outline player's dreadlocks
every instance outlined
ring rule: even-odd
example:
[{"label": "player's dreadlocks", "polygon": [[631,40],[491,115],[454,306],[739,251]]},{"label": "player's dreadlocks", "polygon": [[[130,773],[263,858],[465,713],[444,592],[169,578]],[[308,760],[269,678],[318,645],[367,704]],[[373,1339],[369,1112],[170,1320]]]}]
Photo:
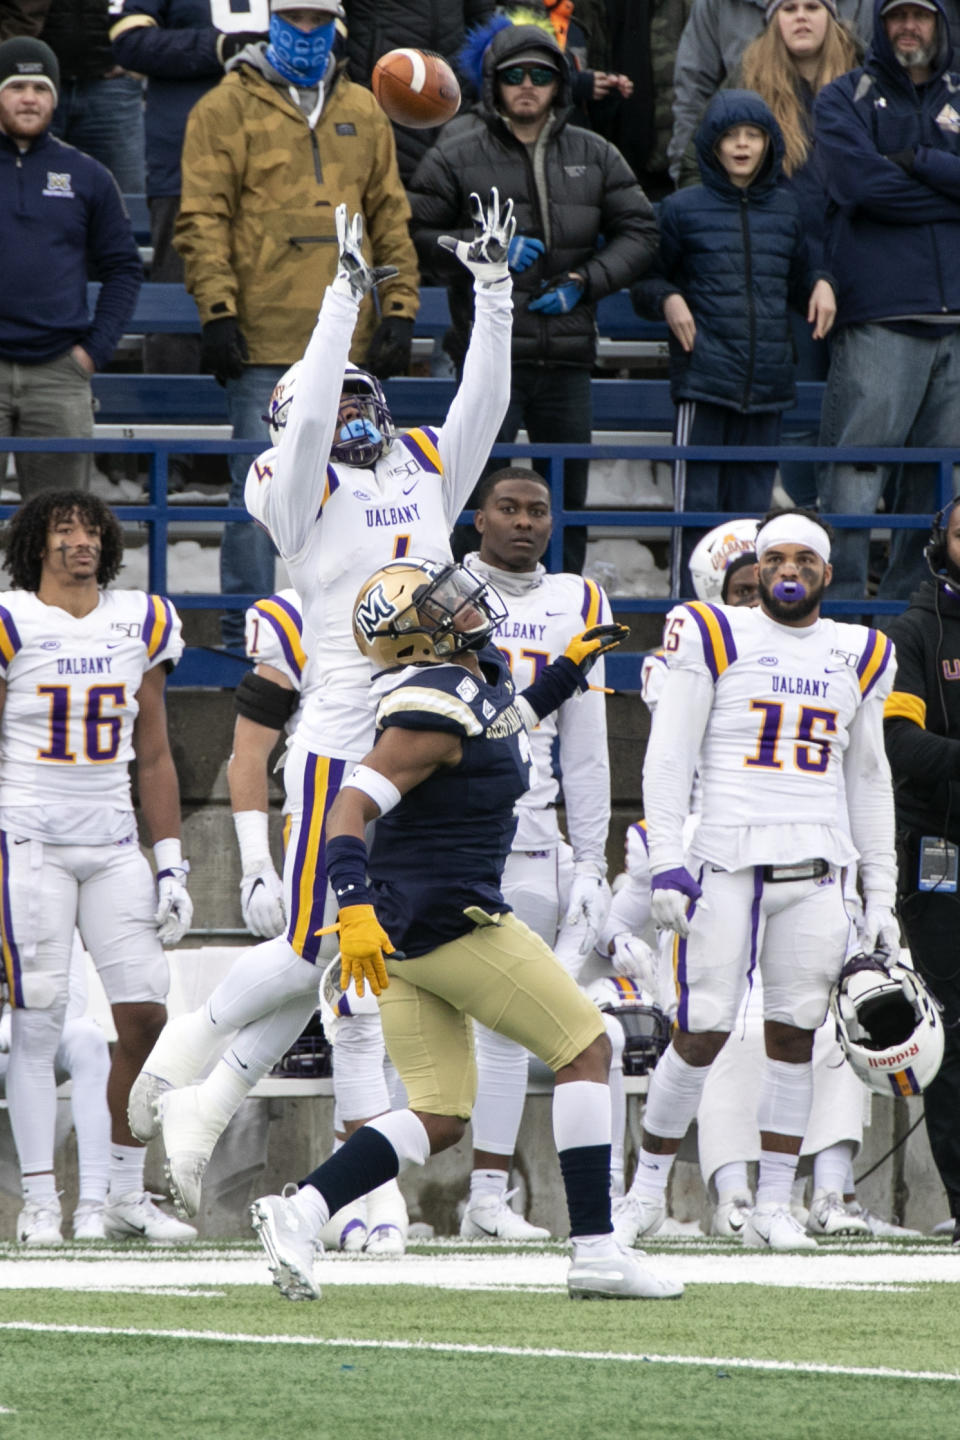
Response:
[{"label": "player's dreadlocks", "polygon": [[37,592],[41,580],[43,555],[46,548],[50,524],[75,514],[87,525],[100,531],[101,551],[96,578],[99,586],[107,586],[119,574],[123,557],[123,540],[121,527],[110,508],[96,495],[78,491],[44,491],[23,504],[11,519],[2,538],[5,555],[2,566],[10,572],[15,588]]}]

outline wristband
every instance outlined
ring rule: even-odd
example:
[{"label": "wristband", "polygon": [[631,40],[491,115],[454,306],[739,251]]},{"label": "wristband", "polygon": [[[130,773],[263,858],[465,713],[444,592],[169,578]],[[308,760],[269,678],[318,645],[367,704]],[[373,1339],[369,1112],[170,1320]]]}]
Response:
[{"label": "wristband", "polygon": [[158,876],[176,869],[185,873],[189,873],[189,864],[183,859],[180,839],[171,837],[156,842],[153,846],[153,852]]},{"label": "wristband", "polygon": [[362,839],[349,835],[341,835],[328,840],[325,850],[325,860],[329,881],[340,908],[361,904],[373,905],[373,897],[368,887],[366,871],[368,856],[366,844]]},{"label": "wristband", "polygon": [[242,871],[245,875],[262,869],[265,864],[272,864],[269,843],[267,813],[259,810],[246,810],[233,813],[233,821],[240,851]]},{"label": "wristband", "polygon": [[378,807],[381,816],[386,814],[398,804],[402,797],[401,792],[386,776],[363,764],[358,764],[343,782],[343,787],[356,788],[369,797]]}]

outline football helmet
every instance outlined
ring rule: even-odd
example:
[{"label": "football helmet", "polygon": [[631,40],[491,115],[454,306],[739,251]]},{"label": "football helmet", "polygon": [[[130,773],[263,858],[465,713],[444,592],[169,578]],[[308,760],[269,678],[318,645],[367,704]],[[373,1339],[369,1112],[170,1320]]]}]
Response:
[{"label": "football helmet", "polygon": [[393,422],[381,384],[375,377],[349,363],[344,370],[335,436],[330,453],[331,460],[360,467],[371,467],[389,449],[394,437]]},{"label": "football helmet", "polygon": [[443,662],[460,651],[480,648],[508,612],[494,589],[486,582],[459,564],[410,559],[387,564],[366,580],[355,601],[353,621],[354,636],[359,649],[381,670],[409,664]]},{"label": "football helmet", "polygon": [[616,975],[595,980],[586,989],[586,993],[602,1012],[613,1014],[624,1032],[623,1067],[624,1074],[634,1076],[651,1073],[670,1041],[670,1022],[663,1011],[643,989],[632,978]]},{"label": "football helmet", "polygon": [[331,1045],[336,1043],[337,1029],[343,1020],[352,1017],[379,1013],[378,1002],[369,985],[365,986],[364,995],[358,997],[353,980],[345,990],[340,987],[341,956],[337,954],[326,967],[321,978],[319,990],[319,1014],[321,1018],[323,1031]]},{"label": "football helmet", "polygon": [[754,519],[738,519],[716,527],[701,538],[690,556],[689,569],[697,599],[710,603],[724,603],[724,586],[727,570],[731,563],[755,552],[758,521]]},{"label": "football helmet", "polygon": [[302,361],[297,361],[287,369],[276,384],[271,394],[266,415],[262,417],[267,423],[272,446],[279,445],[282,432],[288,421],[290,407],[293,401],[298,378],[302,365]]},{"label": "football helmet", "polygon": [[868,1088],[883,1095],[908,1096],[921,1094],[938,1072],[944,1053],[944,1033],[939,1004],[917,972],[897,962],[882,963],[878,953],[874,955],[856,954],[846,962],[830,995],[830,1010],[834,1017],[838,1040],[853,1070]]},{"label": "football helmet", "polygon": [[301,1034],[277,1062],[270,1073],[276,1076],[299,1078],[320,1078],[332,1076],[332,1054],[330,1037],[325,1033],[325,1025],[319,1007],[310,1018]]}]

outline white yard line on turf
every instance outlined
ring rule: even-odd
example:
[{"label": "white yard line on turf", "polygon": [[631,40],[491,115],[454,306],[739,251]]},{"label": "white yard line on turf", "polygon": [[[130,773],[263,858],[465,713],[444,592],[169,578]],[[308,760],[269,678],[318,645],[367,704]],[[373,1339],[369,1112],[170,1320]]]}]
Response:
[{"label": "white yard line on turf", "polygon": [[886,1379],[949,1382],[960,1382],[960,1372],[913,1371],[884,1367],[860,1367],[742,1357],[690,1356],[602,1351],[582,1351],[545,1347],[520,1347],[377,1339],[332,1338],[276,1334],[266,1335],[172,1329],[62,1325],[27,1322],[0,1322],[0,1330],[62,1335],[165,1339],[253,1345],[272,1345],[485,1356],[656,1364]]}]

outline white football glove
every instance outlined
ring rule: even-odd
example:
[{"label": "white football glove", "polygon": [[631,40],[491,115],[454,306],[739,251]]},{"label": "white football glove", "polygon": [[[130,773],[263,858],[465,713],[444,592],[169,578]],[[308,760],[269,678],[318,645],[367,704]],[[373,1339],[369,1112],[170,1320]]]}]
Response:
[{"label": "white football glove", "polygon": [[690,924],[687,915],[690,903],[700,899],[702,891],[698,883],[685,867],[674,867],[668,870],[659,872],[651,878],[651,915],[657,928],[672,930],[683,938],[689,936]]},{"label": "white football glove", "polygon": [[399,275],[398,269],[393,266],[370,267],[362,254],[363,222],[361,213],[355,213],[348,226],[346,204],[342,203],[336,207],[335,215],[339,252],[337,275],[331,288],[337,293],[353,298],[358,303],[382,282]]},{"label": "white football glove", "polygon": [[656,953],[643,939],[628,932],[621,932],[613,938],[613,952],[610,958],[610,963],[616,975],[636,981],[640,988],[655,996],[659,989],[657,977],[658,962]]},{"label": "white football glove", "polygon": [[892,909],[887,905],[867,899],[864,911],[860,932],[860,942],[863,953],[869,955],[874,953],[878,948],[886,953],[888,959],[895,962],[899,961],[901,944],[900,927]]},{"label": "white football glove", "polygon": [[586,957],[594,947],[606,917],[612,898],[610,888],[598,863],[583,861],[575,863],[567,910],[560,926],[554,950],[566,970],[576,978]]},{"label": "white football glove", "polygon": [[474,240],[467,242],[448,235],[438,237],[438,245],[453,253],[472,274],[477,288],[486,289],[509,280],[508,253],[516,228],[512,199],[508,199],[501,213],[499,191],[493,186],[486,211],[478,194],[474,192],[470,196],[475,230]]},{"label": "white football glove", "polygon": [[268,939],[281,935],[286,927],[286,917],[283,900],[283,884],[271,862],[267,860],[261,866],[243,875],[240,885],[242,914],[245,925],[252,935]]},{"label": "white football glove", "polygon": [[172,868],[158,873],[157,878],[159,904],[154,917],[159,938],[163,947],[171,947],[179,943],[190,926],[193,914],[193,905],[186,886],[187,869]]}]

